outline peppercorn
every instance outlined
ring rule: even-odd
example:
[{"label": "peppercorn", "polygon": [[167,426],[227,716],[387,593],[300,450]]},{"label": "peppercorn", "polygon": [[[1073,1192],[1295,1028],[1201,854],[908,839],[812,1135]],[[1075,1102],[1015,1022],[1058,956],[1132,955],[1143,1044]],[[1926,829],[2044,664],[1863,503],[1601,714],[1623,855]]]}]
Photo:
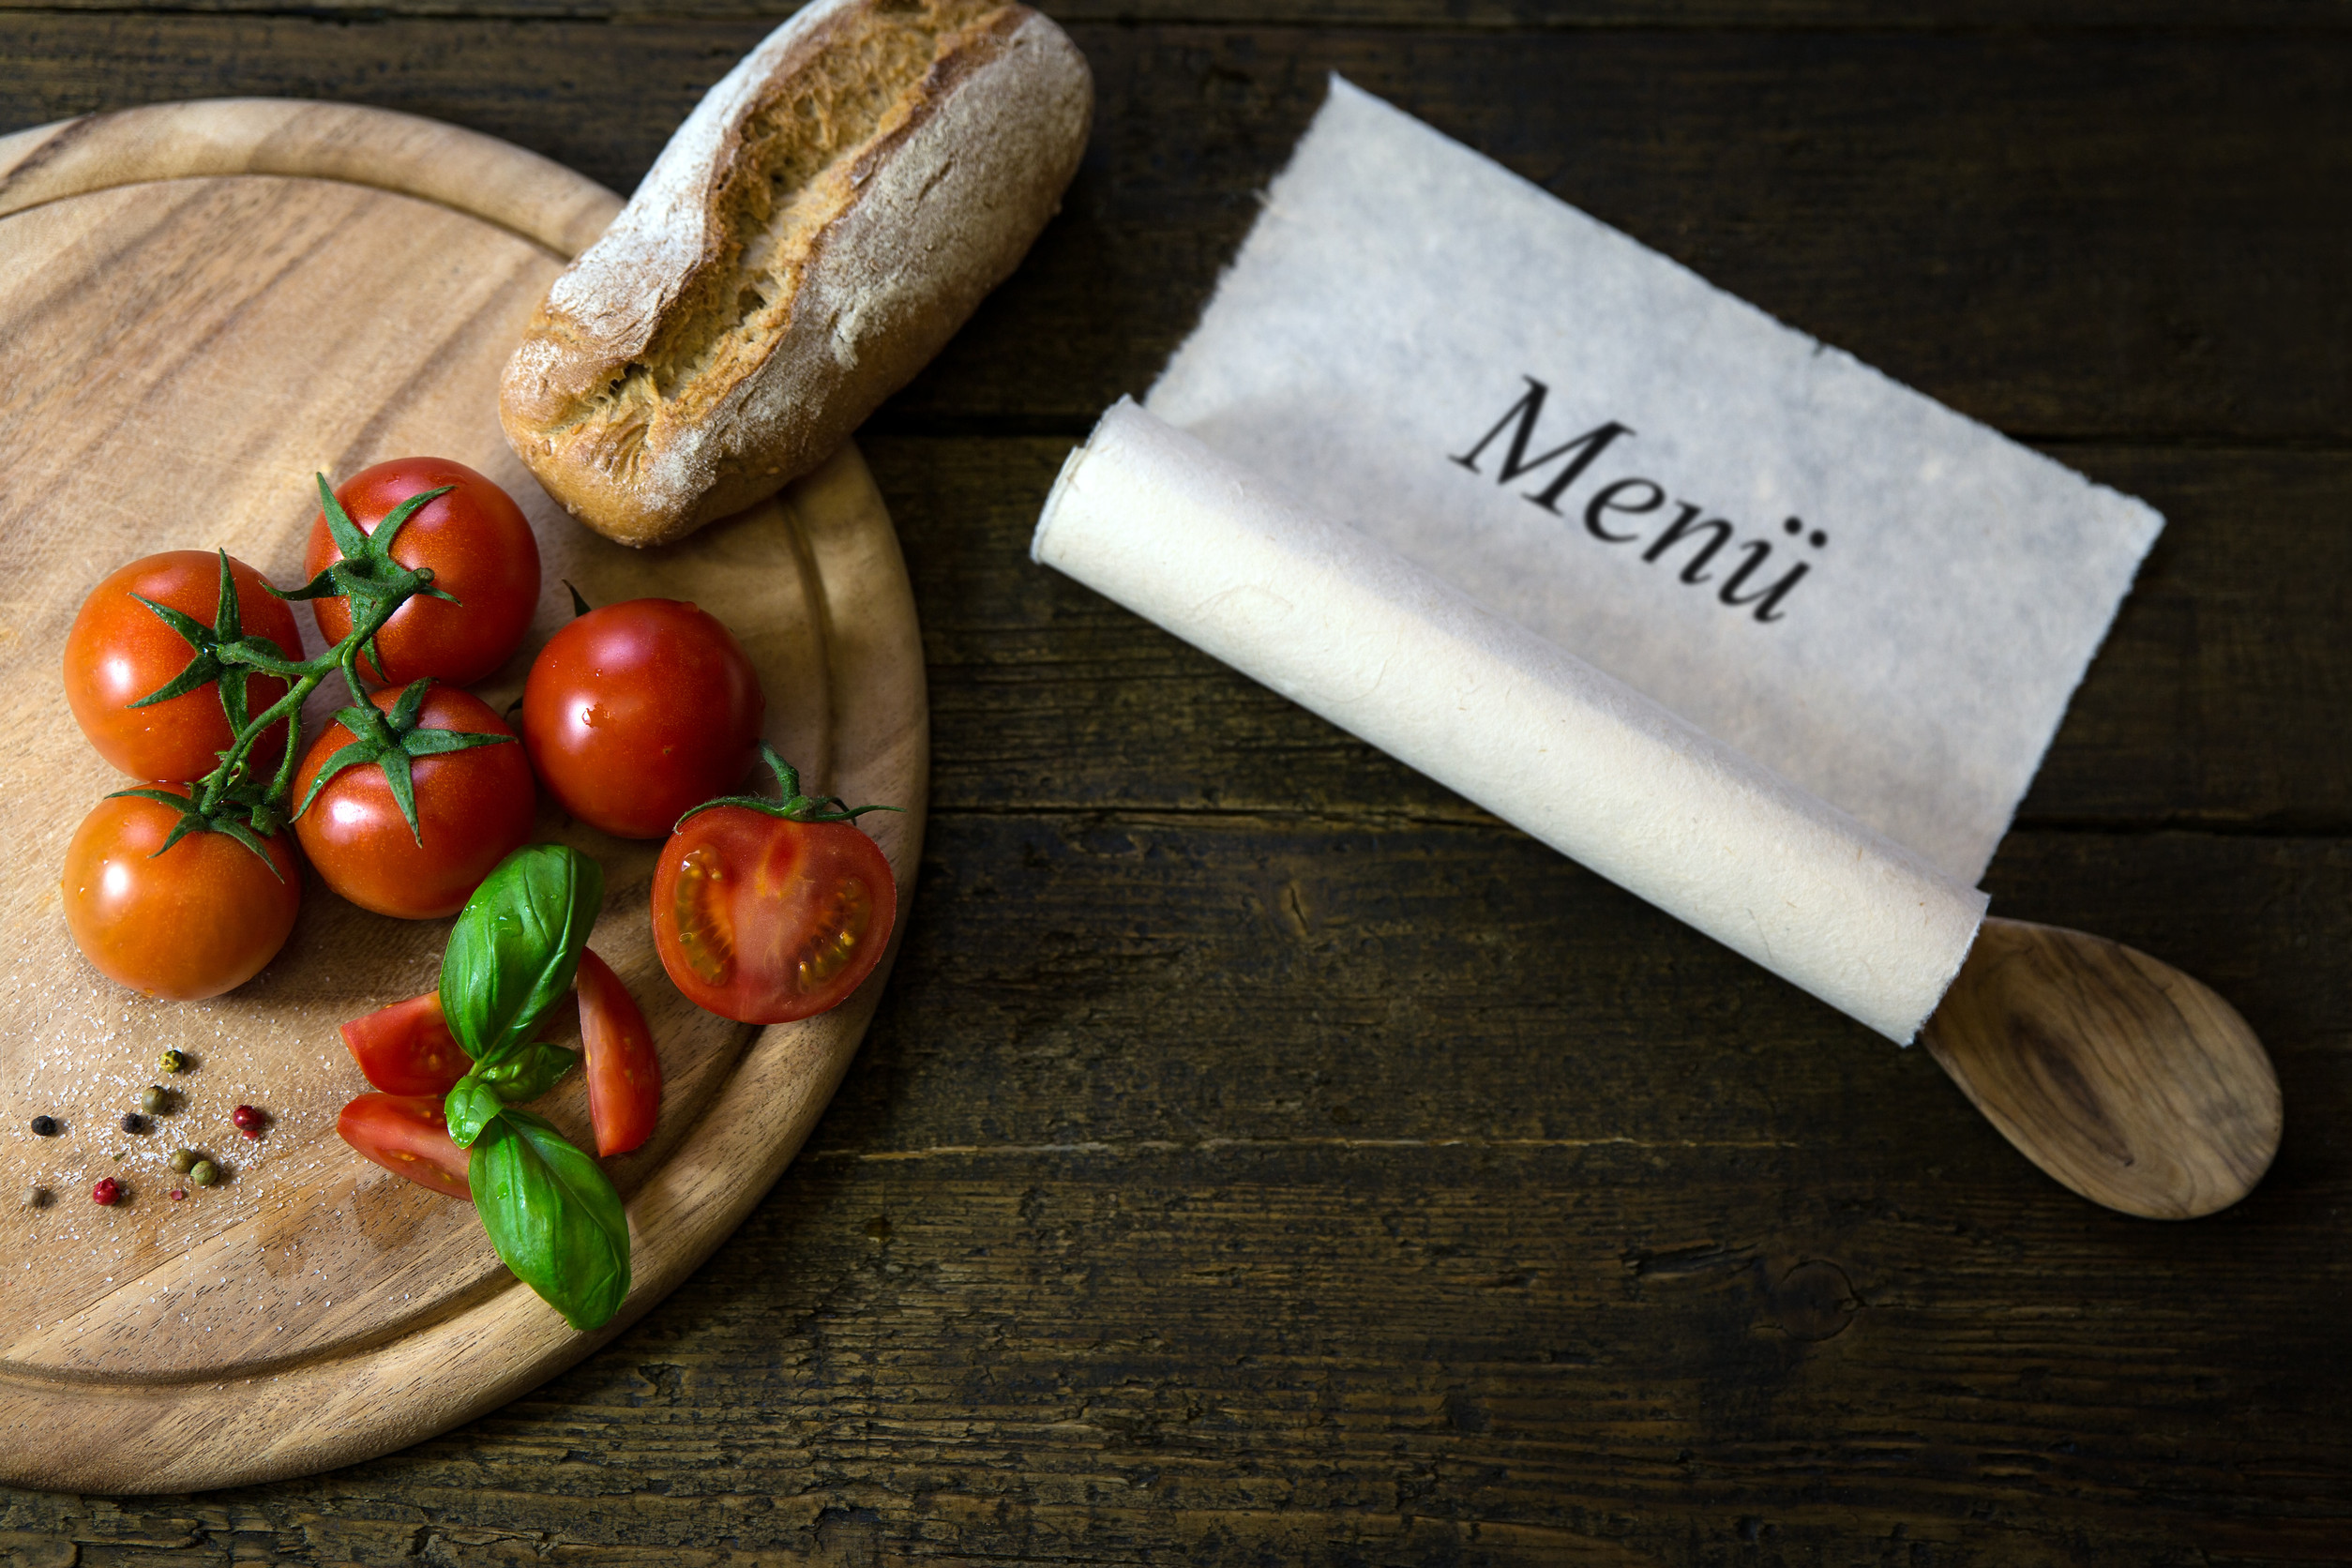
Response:
[{"label": "peppercorn", "polygon": [[183,1052],[175,1048],[166,1048],[159,1054],[158,1063],[160,1070],[166,1073],[174,1074],[183,1071],[186,1065],[186,1058]]},{"label": "peppercorn", "polygon": [[191,1151],[185,1148],[173,1150],[169,1160],[170,1168],[176,1172],[184,1174],[188,1173],[197,1162],[198,1156]]},{"label": "peppercorn", "polygon": [[185,1199],[187,1195],[185,1189],[175,1188],[171,1190],[169,1195],[172,1200],[177,1201]]},{"label": "peppercorn", "polygon": [[189,1180],[196,1185],[202,1187],[213,1185],[219,1178],[216,1168],[208,1159],[198,1159],[188,1172]]},{"label": "peppercorn", "polygon": [[30,1130],[37,1136],[46,1138],[54,1136],[60,1128],[54,1118],[45,1114],[34,1117],[30,1123]]},{"label": "peppercorn", "polygon": [[238,1105],[233,1112],[232,1119],[234,1124],[246,1138],[257,1139],[261,1137],[264,1123],[264,1113],[249,1105]]},{"label": "peppercorn", "polygon": [[126,1113],[120,1123],[123,1131],[133,1134],[140,1134],[147,1131],[147,1123],[144,1118],[136,1112]]},{"label": "peppercorn", "polygon": [[121,1200],[125,1192],[120,1183],[113,1177],[106,1177],[98,1182],[92,1189],[92,1200],[101,1206],[113,1206]]},{"label": "peppercorn", "polygon": [[29,1208],[39,1208],[46,1205],[49,1196],[46,1189],[36,1184],[31,1184],[24,1188],[23,1196],[23,1205]]},{"label": "peppercorn", "polygon": [[140,1097],[140,1109],[150,1115],[162,1114],[170,1102],[167,1092],[158,1085],[151,1085],[143,1092]]}]

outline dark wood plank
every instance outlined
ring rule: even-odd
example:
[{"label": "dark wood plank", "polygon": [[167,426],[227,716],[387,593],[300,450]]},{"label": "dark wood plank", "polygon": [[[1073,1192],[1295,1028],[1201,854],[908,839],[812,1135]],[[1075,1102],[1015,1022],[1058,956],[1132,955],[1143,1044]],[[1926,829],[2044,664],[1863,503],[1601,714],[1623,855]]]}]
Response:
[{"label": "dark wood plank", "polygon": [[[2239,1210],[2191,1227],[2128,1221],[2067,1196],[2009,1152],[1924,1058],[1879,1043],[1514,834],[1475,825],[1398,835],[1295,822],[943,814],[934,821],[916,926],[872,1041],[810,1152],[708,1268],[617,1346],[493,1417],[372,1466],[218,1498],[106,1506],[16,1494],[11,1528],[70,1530],[126,1561],[223,1560],[234,1547],[292,1560],[649,1561],[690,1545],[716,1562],[804,1551],[818,1560],[1387,1562],[1924,1561],[1946,1565],[2326,1560],[2352,1526],[2340,1302],[2352,1278],[2330,1216],[2352,1198],[2352,1153],[2327,1129],[2352,1110],[2352,855],[2342,846],[2164,834],[2100,847],[2074,834],[2013,839],[1996,883],[2036,912],[2106,924],[2161,951],[2186,943],[2270,1036],[2297,1116],[2271,1180]],[[1238,898],[1236,866],[1301,890]]]},{"label": "dark wood plank", "polygon": [[[2338,347],[2352,334],[2352,56],[2296,33],[1897,34],[1606,30],[1543,35],[1075,24],[1101,88],[1097,137],[1065,210],[1026,267],[884,419],[1076,430],[1122,392],[1141,390],[1190,324],[1255,211],[1253,194],[1277,170],[1336,69],[1797,324],[1997,427],[2040,438],[2344,443],[2352,428],[2352,376]],[[761,33],[761,23],[396,19],[361,24],[300,17],[15,12],[0,16],[0,124],[21,125],[135,101],[230,92],[349,98],[432,115],[508,137],[626,190],[704,87]]]}]

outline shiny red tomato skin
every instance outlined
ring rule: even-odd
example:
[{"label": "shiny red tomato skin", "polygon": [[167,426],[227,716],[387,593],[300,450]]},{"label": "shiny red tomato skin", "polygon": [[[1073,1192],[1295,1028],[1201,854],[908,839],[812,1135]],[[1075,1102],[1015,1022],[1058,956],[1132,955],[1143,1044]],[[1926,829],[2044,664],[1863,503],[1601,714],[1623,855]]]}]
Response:
[{"label": "shiny red tomato skin", "polygon": [[376,1092],[354,1097],[339,1115],[338,1133],[356,1152],[384,1168],[444,1195],[471,1201],[468,1150],[459,1148],[446,1131],[441,1095],[403,1095]]},{"label": "shiny red tomato skin", "polygon": [[156,854],[178,819],[176,810],[147,799],[103,798],[79,825],[68,846],[59,887],[68,927],[83,955],[110,979],[154,996],[173,1001],[198,1001],[228,991],[258,973],[283,946],[300,908],[299,863],[284,832],[264,840],[271,852],[270,866],[229,835],[208,831],[190,832],[167,852]]},{"label": "shiny red tomato skin", "polygon": [[651,902],[656,948],[671,981],[699,1007],[739,1021],[763,1024],[795,1020],[826,1011],[847,998],[882,959],[895,920],[896,886],[887,860],[872,838],[851,822],[792,822],[742,807],[719,807],[692,815],[669,839],[656,865]]},{"label": "shiny red tomato skin", "polygon": [[375,1089],[400,1095],[445,1095],[472,1067],[472,1062],[447,1027],[438,990],[392,1004],[341,1025],[339,1032],[369,1083]]},{"label": "shiny red tomato skin", "polygon": [[576,979],[591,1112],[599,1157],[632,1152],[649,1140],[656,1124],[661,1091],[661,1069],[649,1029],[640,1007],[614,972],[593,951],[583,950]]},{"label": "shiny red tomato skin", "polygon": [[755,760],[766,706],[757,672],[723,624],[689,602],[648,598],[611,604],[575,618],[550,640],[532,666],[525,690],[521,727],[533,765],[552,794],[570,815],[618,837],[663,838],[683,813],[741,784]]},{"label": "shiny red tomato skin", "polygon": [[[85,735],[111,765],[142,780],[188,781],[208,775],[233,739],[215,685],[143,709],[129,706],[183,672],[195,650],[133,595],[179,611],[210,626],[219,603],[219,560],[208,550],[174,550],[145,557],[119,568],[90,592],[67,636],[63,658],[64,684],[69,706]],[[243,632],[270,639],[288,657],[301,657],[299,634],[290,605],[267,593],[260,571],[231,558]],[[258,715],[285,694],[287,683],[273,676],[247,675],[248,712]],[[286,741],[282,722],[257,742],[253,753],[262,771],[276,767]]]},{"label": "shiny red tomato skin", "polygon": [[[375,640],[384,668],[379,672],[363,657],[359,666],[363,675],[399,686],[428,675],[461,686],[482,680],[506,662],[527,631],[537,601],[542,568],[535,537],[519,507],[497,484],[461,463],[439,458],[409,458],[363,469],[337,490],[337,497],[355,523],[370,536],[383,518],[413,495],[451,484],[458,488],[425,505],[403,524],[392,546],[392,557],[402,565],[432,568],[435,587],[461,601],[459,605],[418,595],[397,611]],[[322,639],[331,646],[352,629],[347,600],[330,596],[309,601]],[[342,557],[322,512],[314,520],[305,558],[306,580]]]},{"label": "shiny red tomato skin", "polygon": [[[369,911],[400,918],[432,918],[455,913],[496,864],[529,839],[535,813],[535,791],[521,746],[510,743],[412,759],[412,780],[423,843],[417,844],[380,767],[363,764],[337,774],[294,824],[304,850],[330,889]],[[459,688],[436,684],[428,693],[420,714],[420,728],[511,736],[512,731],[486,703]],[[354,739],[340,723],[330,723],[312,743],[297,773],[292,800],[298,807],[328,760]],[[388,688],[370,697],[382,711],[395,707],[401,691]]]}]

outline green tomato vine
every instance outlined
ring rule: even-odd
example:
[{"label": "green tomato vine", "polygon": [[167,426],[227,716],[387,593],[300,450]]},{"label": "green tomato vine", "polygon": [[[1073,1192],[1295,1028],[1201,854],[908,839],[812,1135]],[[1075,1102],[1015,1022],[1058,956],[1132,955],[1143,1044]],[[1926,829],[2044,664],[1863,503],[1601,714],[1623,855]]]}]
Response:
[{"label": "green tomato vine", "polygon": [[[445,486],[407,498],[383,519],[371,535],[357,526],[321,475],[315,475],[323,514],[341,556],[300,588],[289,591],[263,583],[273,596],[291,601],[342,596],[350,606],[351,631],[334,646],[307,660],[292,657],[268,638],[245,634],[229,557],[219,550],[219,591],[214,624],[209,627],[186,613],[133,595],[192,646],[194,655],[177,677],[130,705],[148,707],[214,684],[234,738],[217,767],[180,794],[164,789],[134,789],[113,792],[158,802],[182,813],[157,854],[164,853],[191,831],[219,831],[243,844],[279,875],[264,844],[302,813],[332,778],[354,765],[380,766],[416,841],[422,843],[412,778],[412,759],[511,741],[511,737],[417,728],[428,680],[413,682],[388,716],[368,699],[356,665],[363,655],[381,671],[375,638],[404,603],[421,594],[455,604],[460,601],[435,586],[430,568],[404,566],[392,558],[391,547],[400,528],[421,508],[456,487]],[[300,710],[327,675],[339,673],[354,702],[334,716],[355,739],[328,759],[300,807],[287,810],[301,750]],[[284,755],[265,780],[252,771],[255,742],[281,719],[287,724]],[[267,674],[290,683],[286,692],[257,716],[249,712],[245,674]]]}]

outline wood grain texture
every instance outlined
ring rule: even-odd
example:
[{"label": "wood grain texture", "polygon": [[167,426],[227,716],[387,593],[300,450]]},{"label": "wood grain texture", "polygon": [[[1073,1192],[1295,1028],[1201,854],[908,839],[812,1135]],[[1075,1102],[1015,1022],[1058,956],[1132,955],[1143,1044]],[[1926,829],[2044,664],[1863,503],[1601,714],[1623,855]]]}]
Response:
[{"label": "wood grain texture", "polygon": [[1952,987],[1921,1032],[1921,1042],[1970,1099],[2018,1150],[2071,1190],[2128,1214],[2174,1220],[2202,1217],[2239,1201],[2268,1171],[2279,1144],[2283,1109],[2277,1078],[2259,1041],[2233,1008],[2194,978],[2107,938],[2032,923],[1987,918]]},{"label": "wood grain texture", "polygon": [[[0,903],[16,960],[0,1009],[7,1182],[50,1192],[46,1207],[14,1209],[11,1269],[0,1270],[0,1425],[18,1434],[1,1463],[14,1479],[148,1489],[277,1475],[396,1446],[480,1410],[592,1349],[498,1265],[472,1213],[354,1159],[333,1131],[337,1109],[363,1086],[334,1031],[342,1019],[430,987],[448,923],[387,921],[340,902],[310,878],[305,915],[286,951],[255,981],[208,1003],[158,1003],[103,981],[79,958],[56,916],[55,866],[86,804],[118,784],[65,715],[52,660],[83,591],[119,561],[158,549],[220,545],[284,582],[299,581],[310,471],[341,474],[409,451],[468,461],[522,498],[541,542],[546,591],[527,646],[477,690],[495,707],[517,696],[533,651],[567,614],[566,580],[598,603],[646,594],[697,599],[734,628],[771,692],[768,734],[822,789],[917,806],[877,835],[908,869],[919,842],[926,754],[923,685],[907,584],[885,511],[854,451],[684,549],[634,553],[585,535],[529,484],[497,430],[494,381],[523,319],[573,245],[608,221],[617,201],[577,176],[482,138],[373,111],[228,100],[75,123],[0,142],[0,438],[17,456],[0,526],[11,657],[0,674],[0,832],[14,848]],[[660,975],[645,911],[656,846],[611,840],[542,804],[540,830],[601,860],[610,894],[594,942],[641,999],[664,1054],[665,1115],[652,1143],[614,1167],[637,1234],[627,1321],[698,1263],[806,1137],[858,1043],[873,994],[810,1024],[756,1032],[699,1012]],[[143,1136],[115,1125],[168,1046],[192,1058],[173,1112]],[[230,1179],[173,1202],[165,1157],[175,1144],[210,1153]],[[585,1085],[569,1084],[548,1109],[577,1139],[585,1124]],[[227,1126],[234,1104],[264,1106],[269,1136],[249,1145]],[[128,1184],[129,1203],[100,1211],[83,1195],[101,1173]],[[40,1113],[65,1123],[54,1138],[23,1130]]]},{"label": "wood grain texture", "polygon": [[[191,1497],[132,1499],[0,1489],[0,1553],[29,1562],[1557,1564],[2166,1568],[2345,1562],[2352,1535],[2352,1274],[2341,1217],[2352,1205],[2352,450],[2343,416],[2346,57],[2340,6],[2231,7],[1714,5],[1610,10],[1688,26],[1566,26],[1588,10],[1383,3],[1289,27],[1188,3],[1173,21],[1073,26],[1103,83],[1096,140],[1060,220],[945,355],[859,438],[906,545],[930,677],[939,776],[913,926],[865,1048],[803,1156],[691,1282],[585,1362],[462,1427],[364,1467]],[[2080,1201],[2023,1162],[1921,1052],[1900,1052],[1024,557],[1053,467],[1108,396],[1139,389],[1189,323],[1334,63],[1786,318],[2157,505],[2171,520],[1986,882],[1999,913],[2099,932],[2198,974],[2263,1036],[2293,1111],[2273,1169],[2245,1204],[2185,1227],[2130,1220]],[[765,21],[528,22],[514,0],[497,17],[20,11],[0,15],[0,125],[225,89],[371,100],[489,130],[624,188]]]}]

